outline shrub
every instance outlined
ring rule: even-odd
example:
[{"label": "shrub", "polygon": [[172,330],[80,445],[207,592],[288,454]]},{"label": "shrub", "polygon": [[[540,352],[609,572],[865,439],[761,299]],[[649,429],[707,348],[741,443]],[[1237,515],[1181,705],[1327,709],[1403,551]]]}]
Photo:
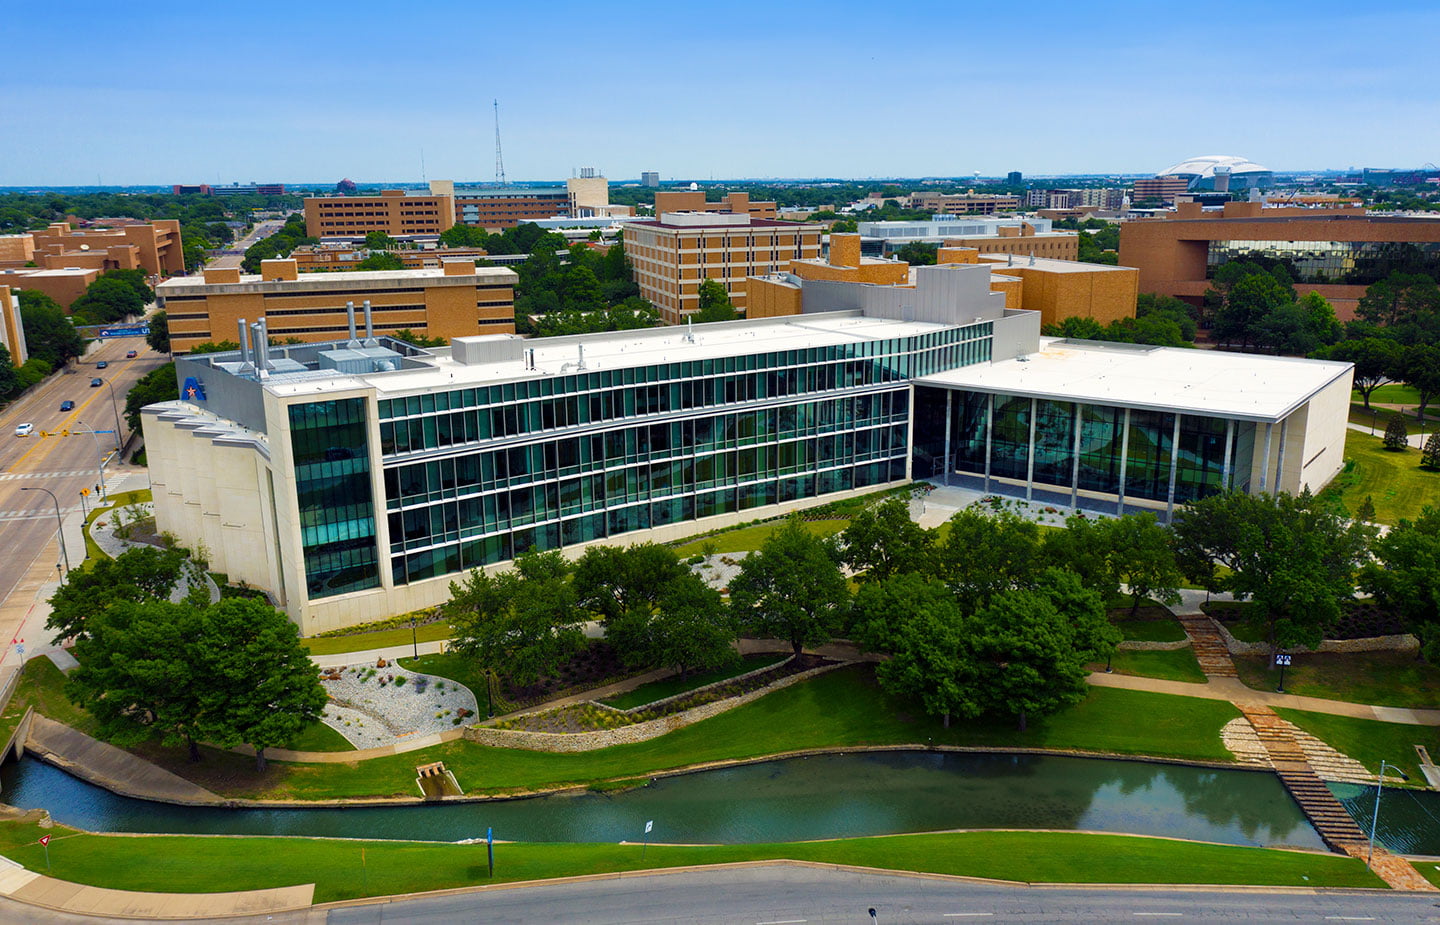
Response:
[{"label": "shrub", "polygon": [[1383,440],[1384,448],[1389,451],[1398,452],[1406,450],[1408,446],[1408,429],[1403,416],[1396,412],[1391,418],[1387,425]]},{"label": "shrub", "polygon": [[1440,470],[1440,431],[1433,432],[1426,442],[1421,457],[1421,467],[1430,470]]}]

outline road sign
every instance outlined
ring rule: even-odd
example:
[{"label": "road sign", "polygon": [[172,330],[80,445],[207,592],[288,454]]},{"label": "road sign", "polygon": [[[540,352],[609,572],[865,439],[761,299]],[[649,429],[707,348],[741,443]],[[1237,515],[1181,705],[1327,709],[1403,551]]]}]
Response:
[{"label": "road sign", "polygon": [[647,821],[645,828],[645,833],[648,834],[653,830],[653,820],[649,820],[651,821]]},{"label": "road sign", "polygon": [[82,496],[88,496],[91,492],[89,488],[81,488],[80,492]]},{"label": "road sign", "polygon": [[101,327],[97,333],[99,338],[139,336],[148,335],[150,326],[146,323],[140,324],[111,326]]},{"label": "road sign", "polygon": [[48,845],[52,837],[48,834],[42,836],[39,840],[43,847]]},{"label": "road sign", "polygon": [[1285,654],[1280,654],[1276,656],[1276,666],[1288,666],[1292,664],[1291,655]]},{"label": "road sign", "polygon": [[23,656],[25,649],[24,644],[20,644],[16,646],[16,651],[17,655]]}]

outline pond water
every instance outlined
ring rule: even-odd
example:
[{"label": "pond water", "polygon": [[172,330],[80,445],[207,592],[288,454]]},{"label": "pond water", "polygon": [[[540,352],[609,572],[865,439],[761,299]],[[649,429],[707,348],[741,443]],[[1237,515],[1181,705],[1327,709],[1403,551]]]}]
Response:
[{"label": "pond water", "polygon": [[[1375,839],[1394,853],[1440,856],[1440,793],[1387,787],[1381,794],[1379,820]],[[1376,802],[1376,787],[1333,782],[1327,785],[1365,833],[1370,833]]]},{"label": "pond water", "polygon": [[1155,835],[1242,845],[1323,848],[1323,843],[1274,774],[1128,761],[1048,756],[969,754],[905,751],[785,759],[661,779],[645,787],[611,794],[587,793],[479,803],[343,809],[234,809],[179,807],[116,796],[30,757],[0,768],[0,800],[22,808],[45,807],[58,822],[96,831],[331,836],[449,841],[480,837],[492,826],[497,840],[607,842],[641,839],[646,821],[655,820],[651,841],[677,843],[758,843],[974,828],[1082,830]]}]

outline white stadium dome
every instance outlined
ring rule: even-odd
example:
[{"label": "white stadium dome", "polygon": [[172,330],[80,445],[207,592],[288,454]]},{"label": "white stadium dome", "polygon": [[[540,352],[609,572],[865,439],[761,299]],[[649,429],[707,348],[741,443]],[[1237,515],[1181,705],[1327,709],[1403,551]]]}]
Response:
[{"label": "white stadium dome", "polygon": [[1190,182],[1189,189],[1214,189],[1216,173],[1229,174],[1229,182],[1232,188],[1244,188],[1261,185],[1269,185],[1273,178],[1272,170],[1242,157],[1221,155],[1209,155],[1189,158],[1160,171],[1156,177],[1186,177]]}]

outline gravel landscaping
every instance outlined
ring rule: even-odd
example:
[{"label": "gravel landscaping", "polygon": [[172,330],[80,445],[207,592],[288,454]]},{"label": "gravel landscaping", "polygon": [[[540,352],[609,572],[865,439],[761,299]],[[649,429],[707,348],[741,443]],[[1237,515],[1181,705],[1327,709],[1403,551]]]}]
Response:
[{"label": "gravel landscaping", "polygon": [[382,668],[372,664],[346,666],[321,672],[322,683],[330,697],[321,719],[359,749],[379,747],[456,728],[477,713],[477,700],[469,689],[452,680],[408,671],[391,664]]}]

